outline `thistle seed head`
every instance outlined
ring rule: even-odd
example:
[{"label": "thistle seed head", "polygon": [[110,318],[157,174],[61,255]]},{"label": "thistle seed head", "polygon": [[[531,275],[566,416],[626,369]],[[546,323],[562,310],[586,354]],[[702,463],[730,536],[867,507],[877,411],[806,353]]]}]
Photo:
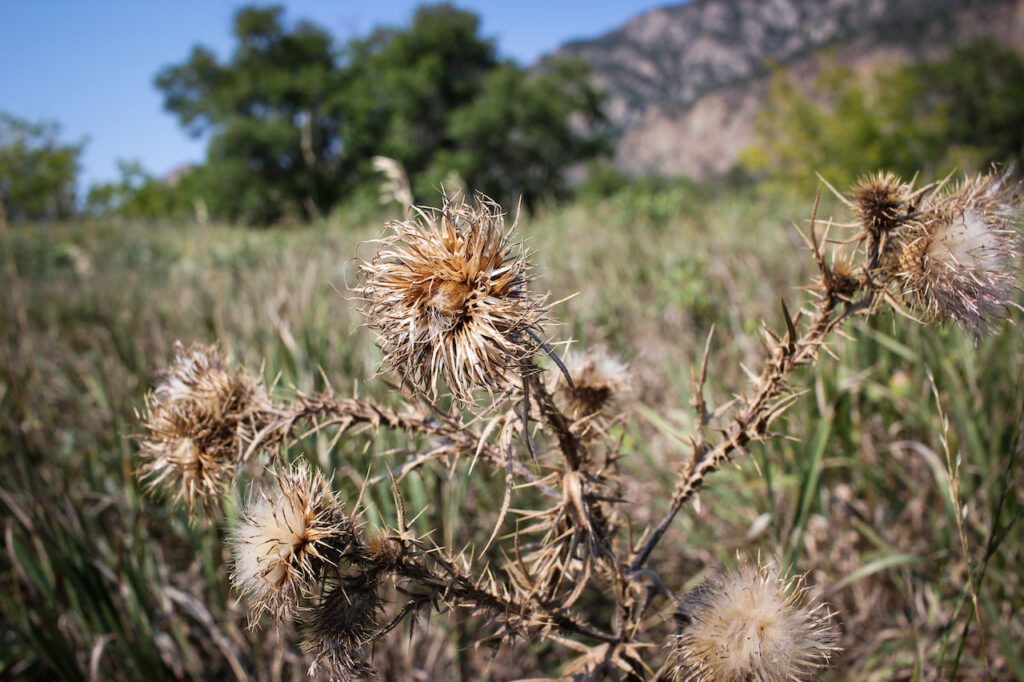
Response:
[{"label": "thistle seed head", "polygon": [[361,264],[363,311],[370,327],[377,330],[384,355],[382,368],[396,371],[418,389],[436,399],[439,379],[445,382],[455,399],[467,404],[473,401],[473,391],[482,388],[491,392],[505,390],[521,363],[537,350],[530,333],[538,331],[547,308],[529,293],[528,257],[521,243],[510,241],[514,227],[506,230],[500,206],[481,197],[473,205],[446,199],[440,211],[421,210],[418,220],[388,223],[389,235],[380,240],[377,252],[368,263]]},{"label": "thistle seed head", "polygon": [[261,401],[264,389],[258,381],[230,370],[216,351],[209,347],[195,346],[187,350],[179,346],[175,365],[161,380],[146,400],[142,421],[144,432],[140,437],[140,477],[149,490],[164,490],[178,500],[184,500],[191,512],[197,503],[208,505],[215,503],[234,476],[240,456],[243,435],[256,419],[256,408]]},{"label": "thistle seed head", "polygon": [[828,667],[830,657],[838,650],[832,614],[824,604],[809,604],[801,578],[783,579],[771,565],[761,567],[749,566],[743,567],[699,588],[684,599],[684,614],[689,622],[674,641],[673,657],[677,679],[695,682],[773,682],[809,680],[820,670]]},{"label": "thistle seed head", "polygon": [[354,530],[322,474],[303,463],[283,471],[272,472],[277,486],[272,490],[262,490],[250,499],[230,537],[233,553],[232,583],[249,599],[252,609],[251,622],[255,623],[265,611],[278,619],[298,611],[300,598],[309,593],[327,568],[335,564],[352,541]]},{"label": "thistle seed head", "polygon": [[826,285],[829,291],[843,298],[848,299],[854,295],[860,287],[860,282],[854,270],[850,265],[843,263],[836,263],[830,269],[828,273]]},{"label": "thistle seed head", "polygon": [[887,233],[899,225],[907,210],[908,188],[896,174],[889,172],[880,171],[860,178],[853,188],[851,199],[855,212],[865,231],[876,238]]},{"label": "thistle seed head", "polygon": [[627,395],[632,389],[632,378],[627,366],[616,357],[601,348],[580,352],[569,350],[562,360],[575,388],[575,393],[569,386],[561,372],[555,372],[555,389],[565,404],[569,406],[576,415],[585,416],[597,413],[607,406]]},{"label": "thistle seed head", "polygon": [[929,322],[941,323],[951,319],[978,338],[1006,316],[1014,302],[1021,251],[1020,236],[1014,224],[1019,216],[1019,199],[1005,177],[986,175],[969,179],[927,198],[920,219],[909,225],[899,249],[894,275],[903,298],[911,307],[921,312]]},{"label": "thistle seed head", "polygon": [[382,601],[377,593],[377,578],[365,576],[344,579],[323,597],[304,629],[303,649],[315,657],[308,671],[311,676],[323,667],[333,679],[341,680],[375,678],[376,672],[366,659],[368,645],[380,634],[380,618],[383,613]]}]

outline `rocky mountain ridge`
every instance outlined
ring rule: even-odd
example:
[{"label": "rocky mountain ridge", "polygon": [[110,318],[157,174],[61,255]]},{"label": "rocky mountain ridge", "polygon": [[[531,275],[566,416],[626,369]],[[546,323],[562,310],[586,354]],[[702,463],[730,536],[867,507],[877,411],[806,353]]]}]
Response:
[{"label": "rocky mountain ridge", "polygon": [[632,19],[624,27],[594,39],[571,42],[558,50],[557,55],[579,57],[591,64],[598,81],[608,94],[606,110],[616,135],[616,163],[631,174],[687,175],[700,178],[726,171],[753,138],[755,121],[767,94],[769,67],[775,63],[787,67],[798,79],[810,81],[817,70],[825,47],[833,57],[861,71],[912,59],[939,59],[959,44],[986,37],[1024,52],[1024,0],[693,0],[687,4],[654,10]]}]

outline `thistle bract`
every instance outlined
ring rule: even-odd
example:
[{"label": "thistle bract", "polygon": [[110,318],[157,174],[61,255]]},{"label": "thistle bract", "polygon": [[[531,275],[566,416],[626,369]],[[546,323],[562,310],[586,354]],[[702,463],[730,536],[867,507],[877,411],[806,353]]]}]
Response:
[{"label": "thistle bract", "polygon": [[183,500],[191,511],[197,504],[208,505],[216,501],[233,477],[241,456],[243,441],[252,430],[256,410],[263,394],[263,387],[254,379],[230,370],[216,351],[208,347],[196,346],[187,350],[179,348],[175,365],[161,380],[147,399],[142,421],[145,433],[141,435],[139,476],[149,489],[164,491],[176,500]]}]

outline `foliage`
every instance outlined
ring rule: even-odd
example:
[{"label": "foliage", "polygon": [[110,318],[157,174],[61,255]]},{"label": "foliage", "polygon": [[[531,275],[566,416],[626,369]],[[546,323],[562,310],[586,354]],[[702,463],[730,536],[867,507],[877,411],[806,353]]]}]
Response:
[{"label": "foliage", "polygon": [[336,68],[333,38],[320,28],[304,21],[289,29],[284,25],[281,7],[240,9],[235,18],[234,33],[237,44],[232,57],[224,64],[206,48],[195,47],[186,62],[163,69],[156,78],[156,86],[164,92],[165,105],[193,135],[212,132],[204,176],[209,188],[211,209],[220,217],[254,223],[269,223],[286,217],[308,219],[318,217],[332,206],[340,190],[342,155],[338,137],[338,105],[341,75]]},{"label": "foliage", "polygon": [[448,122],[452,112],[468,105],[479,96],[488,73],[498,65],[494,41],[479,37],[479,18],[471,13],[444,4],[419,8],[408,30],[389,28],[376,29],[368,38],[352,40],[345,48],[345,62],[351,76],[346,99],[352,112],[346,138],[353,137],[356,154],[367,162],[373,153],[397,159],[412,177],[416,177],[428,167],[437,151],[454,149],[457,143],[448,133]]},{"label": "foliage", "polygon": [[1014,52],[984,41],[958,48],[944,60],[906,65],[859,77],[850,67],[833,62],[826,64],[807,93],[782,69],[777,70],[771,82],[767,104],[757,123],[757,142],[742,154],[742,163],[756,175],[775,183],[808,187],[817,172],[841,187],[873,169],[884,167],[908,176],[921,169],[927,174],[947,173],[957,166],[969,171],[993,163],[1019,160],[1024,149],[1024,59]]},{"label": "foliage", "polygon": [[5,212],[13,221],[64,219],[74,214],[77,176],[79,169],[79,159],[85,144],[84,140],[74,143],[59,142],[60,126],[54,122],[33,123],[0,111],[0,198]]},{"label": "foliage", "polygon": [[199,177],[201,172],[196,169],[187,169],[172,181],[162,181],[152,176],[137,162],[120,161],[118,165],[120,177],[117,182],[101,183],[90,186],[85,203],[85,214],[96,216],[106,216],[117,215],[128,218],[153,220],[188,219],[196,214],[196,201],[201,201]]},{"label": "foliage", "polygon": [[528,207],[545,197],[562,198],[565,192],[565,168],[608,151],[605,139],[587,134],[601,123],[600,98],[587,81],[587,67],[580,61],[549,61],[537,73],[529,74],[510,64],[503,64],[489,73],[479,97],[451,115],[448,127],[450,137],[457,142],[455,150],[439,152],[417,186],[421,195],[435,190],[446,173],[453,169],[466,179],[471,188],[513,202],[521,197]]},{"label": "foliage", "polygon": [[493,41],[479,35],[479,17],[446,4],[419,8],[409,28],[382,28],[339,47],[325,30],[308,23],[286,26],[281,7],[241,9],[235,18],[235,34],[238,44],[231,58],[223,63],[209,50],[197,46],[185,62],[165,68],[155,79],[167,107],[192,134],[211,133],[203,185],[204,199],[213,215],[227,220],[264,224],[289,219],[307,220],[325,215],[343,199],[356,195],[358,186],[380,182],[370,160],[380,154],[400,161],[425,199],[453,170],[466,179],[470,188],[514,203],[522,194],[530,204],[546,194],[561,194],[565,167],[594,155],[602,148],[591,124],[598,122],[600,98],[588,82],[588,73],[578,64],[554,64],[532,75],[511,63],[499,61]]}]

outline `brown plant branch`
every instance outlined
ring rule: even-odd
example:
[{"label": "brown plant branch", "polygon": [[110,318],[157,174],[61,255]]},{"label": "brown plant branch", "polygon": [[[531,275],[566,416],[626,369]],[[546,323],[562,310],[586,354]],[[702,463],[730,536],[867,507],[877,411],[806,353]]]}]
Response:
[{"label": "brown plant branch", "polygon": [[867,269],[856,282],[856,288],[864,292],[860,299],[852,301],[847,290],[849,281],[838,279],[825,260],[815,233],[816,202],[812,213],[809,244],[821,274],[820,295],[814,316],[805,332],[799,336],[800,314],[794,319],[784,301],[780,302],[787,331],[781,336],[766,329],[770,339],[762,372],[752,382],[752,394],[740,400],[727,427],[720,430],[721,436],[716,445],[708,445],[703,431],[712,415],[708,414],[703,394],[710,348],[710,336],[704,353],[692,403],[697,411],[697,434],[691,440],[692,456],[680,475],[669,508],[642,547],[637,551],[629,568],[630,573],[641,570],[682,506],[700,490],[707,475],[717,469],[736,452],[745,452],[749,443],[777,437],[767,429],[798,399],[787,379],[796,368],[814,365],[821,350],[827,350],[827,338],[853,316],[876,313],[878,300],[884,294]]}]

